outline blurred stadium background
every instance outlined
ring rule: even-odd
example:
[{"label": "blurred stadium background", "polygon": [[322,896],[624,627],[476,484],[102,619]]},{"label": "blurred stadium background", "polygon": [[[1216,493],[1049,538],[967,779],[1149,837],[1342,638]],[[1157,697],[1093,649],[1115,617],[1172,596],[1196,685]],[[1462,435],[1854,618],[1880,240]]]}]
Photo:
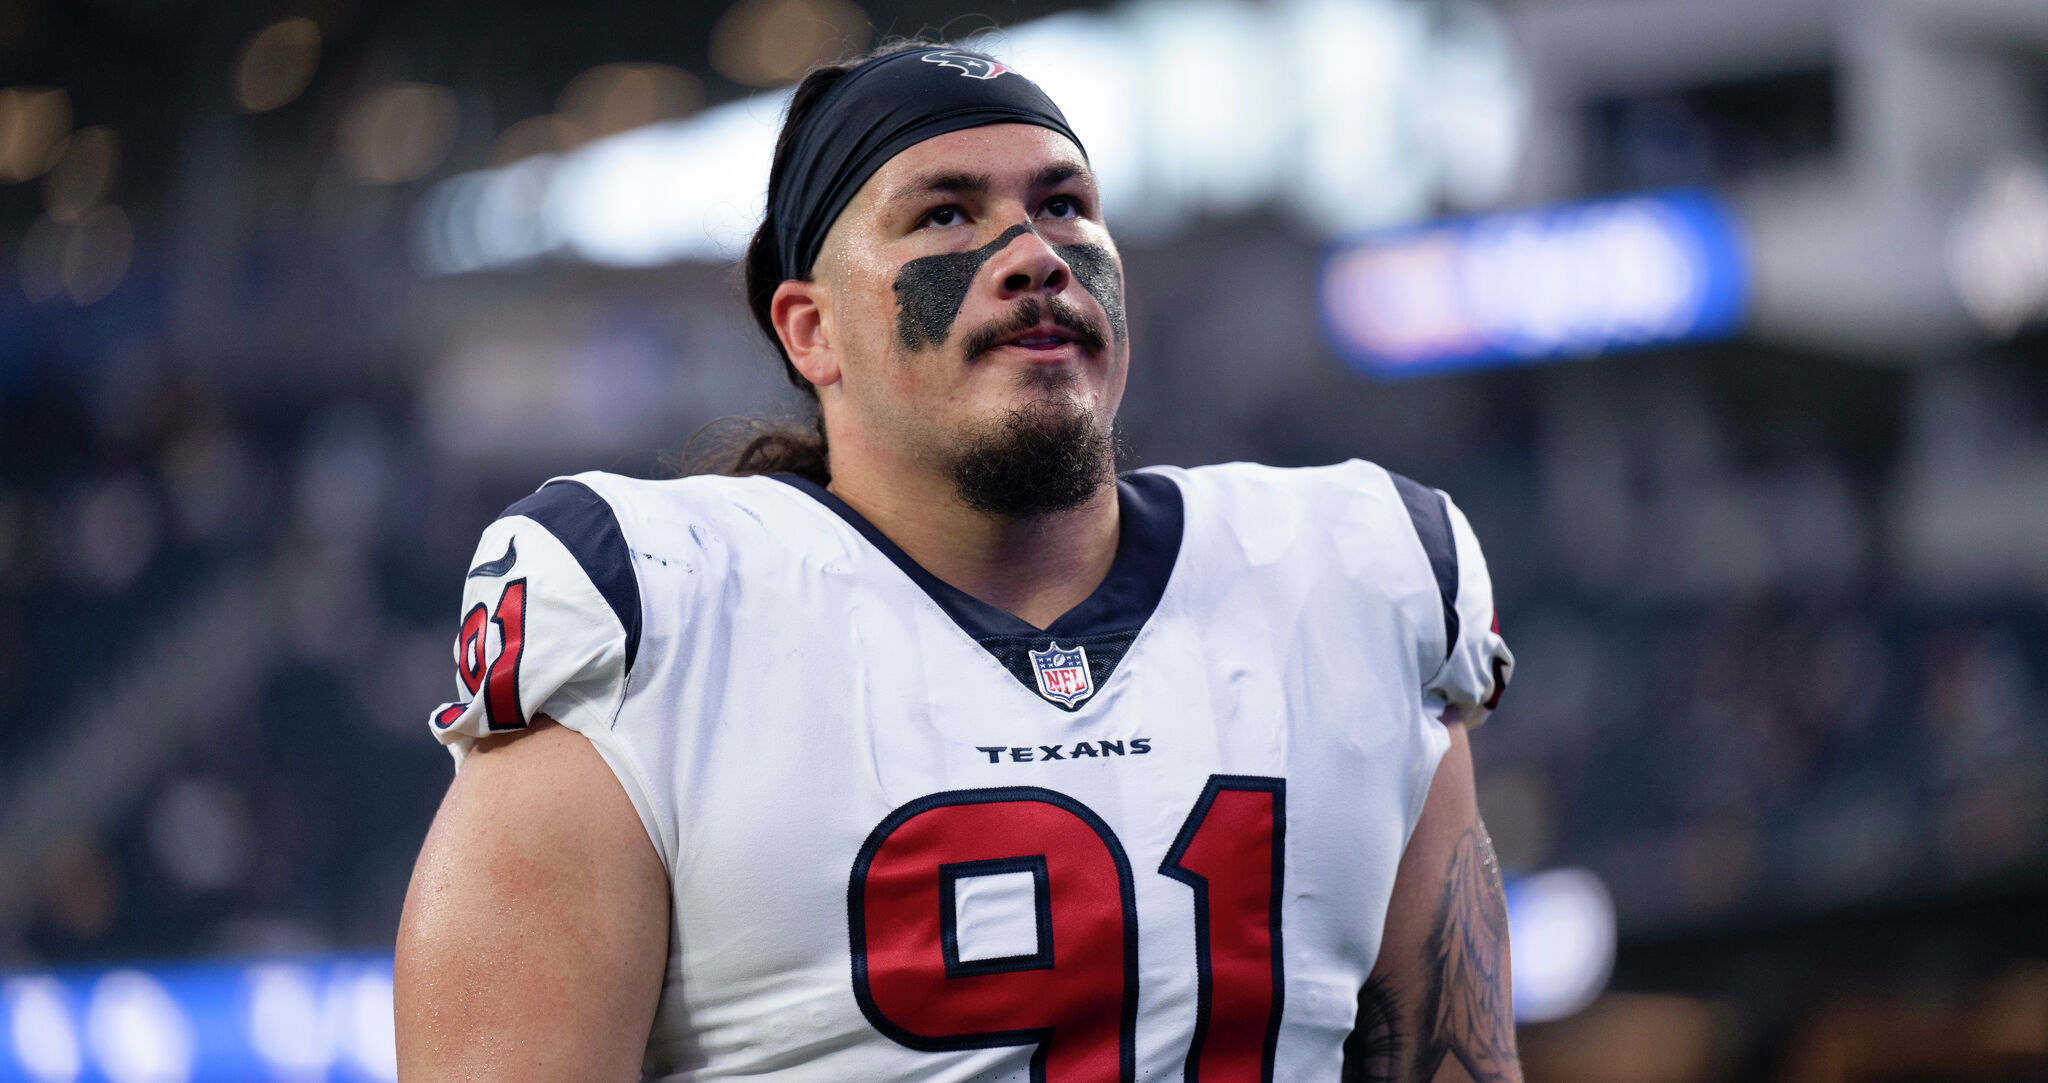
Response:
[{"label": "blurred stadium background", "polygon": [[664,472],[705,421],[793,407],[740,304],[733,259],[756,216],[781,90],[808,65],[898,34],[970,36],[1048,85],[1093,151],[1127,261],[1136,349],[1126,420],[1134,463],[1372,459],[1454,493],[1485,539],[1520,679],[1476,744],[1484,809],[1513,883],[1524,1050],[1531,1083],[2048,1080],[2048,48],[2042,0],[1124,0],[1120,3],[538,0],[0,0],[0,1080],[390,1079],[389,950],[410,864],[451,768],[424,723],[447,690],[458,587],[477,532],[501,508],[556,471]]}]

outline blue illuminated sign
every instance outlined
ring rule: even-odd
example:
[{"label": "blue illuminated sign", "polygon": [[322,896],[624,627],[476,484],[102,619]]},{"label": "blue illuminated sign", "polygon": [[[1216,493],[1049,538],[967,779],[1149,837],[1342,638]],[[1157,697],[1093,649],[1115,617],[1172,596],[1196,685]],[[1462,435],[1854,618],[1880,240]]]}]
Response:
[{"label": "blue illuminated sign", "polygon": [[1397,376],[1454,369],[1542,362],[1729,335],[1739,328],[1749,295],[1749,273],[1737,226],[1721,203],[1702,191],[1648,194],[1370,233],[1333,244],[1321,269],[1319,306],[1328,338],[1349,364],[1375,376]]},{"label": "blue illuminated sign", "polygon": [[396,1079],[390,956],[274,960],[239,964],[211,963],[16,974],[0,978],[0,1081],[31,1083],[222,1083],[272,1079],[326,1083],[380,1083]]}]

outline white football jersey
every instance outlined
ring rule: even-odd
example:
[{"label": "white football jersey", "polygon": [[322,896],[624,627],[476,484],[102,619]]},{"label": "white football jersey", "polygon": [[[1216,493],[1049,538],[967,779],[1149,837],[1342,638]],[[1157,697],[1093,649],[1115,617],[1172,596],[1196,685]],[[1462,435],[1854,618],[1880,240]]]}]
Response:
[{"label": "white football jersey", "polygon": [[642,481],[596,473],[549,482],[485,530],[466,588],[457,654],[460,699],[435,711],[430,727],[459,760],[475,741],[546,714],[588,737],[617,775],[670,873],[673,899],[667,979],[644,1064],[652,1079],[1095,1083],[1200,1077],[1205,1083],[1338,1080],[1361,989],[1375,960],[1397,865],[1448,739],[1442,716],[1480,720],[1508,682],[1513,660],[1498,635],[1485,563],[1465,518],[1443,495],[1363,461],[1296,471],[1245,465],[1139,471],[1120,480],[1121,534],[1111,572],[1092,596],[1043,631],[938,581],[823,487],[779,476]]}]

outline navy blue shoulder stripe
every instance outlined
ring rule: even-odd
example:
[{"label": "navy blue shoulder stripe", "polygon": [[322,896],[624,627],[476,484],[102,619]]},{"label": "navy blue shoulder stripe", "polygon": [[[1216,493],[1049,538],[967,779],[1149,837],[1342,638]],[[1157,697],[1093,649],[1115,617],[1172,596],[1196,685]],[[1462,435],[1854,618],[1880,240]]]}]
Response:
[{"label": "navy blue shoulder stripe", "polygon": [[1455,648],[1460,631],[1460,621],[1456,607],[1459,585],[1459,572],[1455,539],[1445,497],[1439,492],[1398,474],[1387,471],[1400,496],[1427,557],[1438,586],[1443,609],[1446,640],[1446,659]]},{"label": "navy blue shoulder stripe", "polygon": [[636,658],[642,630],[641,606],[637,580],[623,533],[609,503],[587,486],[576,481],[555,480],[506,509],[501,517],[524,516],[540,524],[569,550],[618,618],[625,632],[625,667],[629,673]]}]

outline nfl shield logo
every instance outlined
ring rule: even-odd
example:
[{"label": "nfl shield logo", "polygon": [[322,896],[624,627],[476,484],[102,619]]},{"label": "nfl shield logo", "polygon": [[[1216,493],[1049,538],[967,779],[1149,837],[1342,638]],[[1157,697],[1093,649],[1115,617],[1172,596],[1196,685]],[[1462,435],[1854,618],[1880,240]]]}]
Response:
[{"label": "nfl shield logo", "polygon": [[1046,650],[1028,652],[1041,694],[1046,698],[1073,708],[1094,693],[1084,646],[1065,650],[1054,641]]}]

